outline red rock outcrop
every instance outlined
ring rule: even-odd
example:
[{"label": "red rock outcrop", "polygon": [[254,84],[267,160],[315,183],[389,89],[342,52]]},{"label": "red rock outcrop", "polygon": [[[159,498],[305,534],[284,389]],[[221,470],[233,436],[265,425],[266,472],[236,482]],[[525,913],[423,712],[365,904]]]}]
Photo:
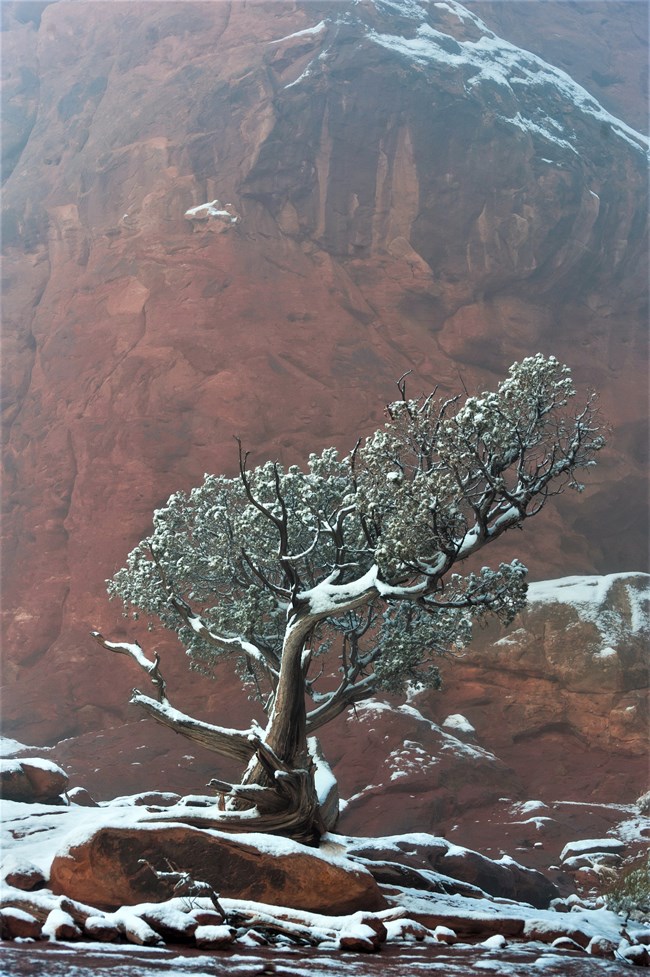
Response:
[{"label": "red rock outcrop", "polygon": [[[645,63],[645,48],[626,42],[647,30],[642,5],[609,3],[606,10],[617,30],[596,31],[599,9],[564,6],[560,40],[555,20],[533,14],[538,54],[574,73],[623,123],[587,101],[551,68],[542,70],[475,20],[474,12],[517,44],[521,27],[503,5],[428,5],[414,18],[414,6],[364,2],[79,4],[62,0],[52,4],[3,3],[3,82],[9,126],[3,196],[4,383],[3,573],[4,671],[3,722],[12,734],[41,744],[122,721],[130,679],[119,680],[86,636],[93,626],[119,638],[119,612],[105,603],[104,584],[149,526],[152,510],[174,490],[198,483],[205,471],[234,471],[233,434],[239,434],[258,460],[270,455],[294,463],[325,443],[347,448],[377,423],[398,375],[412,367],[422,388],[438,382],[443,390],[487,385],[515,359],[540,348],[569,362],[580,384],[596,386],[616,435],[585,496],[552,508],[516,546],[538,575],[643,568],[647,557],[645,470],[646,364],[646,168],[640,140],[624,124],[640,125],[642,94],[631,78]],[[179,704],[200,713],[211,707],[186,679]],[[227,695],[218,720],[233,723],[239,705]],[[187,212],[210,202],[215,213],[200,220]],[[179,685],[184,665],[165,673]]]},{"label": "red rock outcrop", "polygon": [[554,796],[631,803],[643,792],[647,776],[647,738],[649,699],[647,666],[649,578],[645,575],[617,574],[605,577],[571,578],[531,585],[528,606],[508,633],[492,627],[479,634],[463,658],[444,667],[444,696],[428,697],[424,709],[440,723],[448,713],[462,713],[476,729],[479,744],[494,752],[528,783],[529,796],[537,796],[553,785]]},{"label": "red rock outcrop", "polygon": [[168,872],[168,862],[198,881],[209,883],[220,896],[253,900],[273,905],[333,914],[384,908],[385,902],[372,876],[364,869],[342,858],[329,859],[312,850],[283,839],[266,838],[266,849],[242,837],[178,825],[162,826],[147,825],[133,828],[101,828],[86,840],[57,855],[52,864],[50,882],[53,891],[90,905],[105,908],[164,901],[173,894],[141,860],[145,859],[155,868]]},{"label": "red rock outcrop", "polygon": [[[386,865],[412,868],[416,870],[432,871],[468,884],[486,893],[507,899],[526,902],[539,908],[547,906],[558,894],[554,885],[541,873],[524,868],[511,859],[493,860],[475,851],[459,847],[442,838],[419,834],[407,835],[374,840],[361,838],[348,849],[350,854],[361,859],[381,882],[390,881],[383,876]],[[426,881],[421,876],[419,884],[397,878],[389,880],[404,887],[426,888]],[[443,892],[447,886],[446,880],[441,883]],[[384,872],[377,863],[384,867]]]},{"label": "red rock outcrop", "polygon": [[443,821],[465,810],[486,805],[504,795],[518,794],[521,786],[513,771],[496,756],[479,746],[465,743],[428,720],[414,704],[403,706],[379,700],[360,704],[342,720],[322,730],[325,752],[338,777],[341,797],[346,799],[339,829],[352,834],[398,833],[414,830],[430,830]]}]

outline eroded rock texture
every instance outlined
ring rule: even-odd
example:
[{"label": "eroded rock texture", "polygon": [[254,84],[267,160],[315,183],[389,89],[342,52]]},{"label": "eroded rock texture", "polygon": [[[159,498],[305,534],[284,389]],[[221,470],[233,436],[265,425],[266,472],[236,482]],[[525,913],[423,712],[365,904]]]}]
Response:
[{"label": "eroded rock texture", "polygon": [[[87,636],[91,626],[120,637],[119,609],[106,604],[103,587],[171,491],[196,485],[205,471],[235,471],[234,433],[260,462],[269,455],[293,463],[327,443],[346,449],[376,425],[401,373],[414,369],[413,391],[439,384],[443,392],[492,384],[513,360],[541,349],[570,363],[581,386],[596,386],[615,434],[585,496],[561,501],[512,547],[541,576],[643,568],[647,557],[645,471],[646,355],[646,143],[634,130],[644,118],[645,21],[643,4],[554,4],[559,16],[544,18],[524,3],[536,55],[527,55],[515,5],[397,2],[140,3],[80,5],[62,0],[51,4],[3,3],[3,98],[8,137],[3,141],[4,441],[3,601],[5,672],[4,720],[10,733],[40,744],[119,721],[133,677],[115,678],[115,662],[102,659]],[[186,679],[178,705],[212,717],[216,690],[205,697]],[[236,705],[220,705],[219,722],[235,721]],[[180,682],[185,663],[167,664],[167,677]],[[611,28],[597,29],[604,10]]]}]

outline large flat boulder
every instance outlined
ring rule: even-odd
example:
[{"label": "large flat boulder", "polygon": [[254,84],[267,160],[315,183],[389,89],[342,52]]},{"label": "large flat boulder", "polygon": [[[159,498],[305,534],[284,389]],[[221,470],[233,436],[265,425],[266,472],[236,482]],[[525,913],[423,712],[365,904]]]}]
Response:
[{"label": "large flat boulder", "polygon": [[240,836],[199,828],[173,824],[101,828],[88,837],[68,847],[54,858],[51,871],[51,886],[54,892],[93,906],[108,908],[167,900],[173,894],[173,884],[159,879],[143,860],[161,872],[175,870],[189,873],[194,880],[209,883],[219,895],[231,898],[249,899],[270,904],[336,915],[363,910],[378,910],[386,905],[375,880],[363,867],[340,856],[323,853],[283,838],[261,835]]}]

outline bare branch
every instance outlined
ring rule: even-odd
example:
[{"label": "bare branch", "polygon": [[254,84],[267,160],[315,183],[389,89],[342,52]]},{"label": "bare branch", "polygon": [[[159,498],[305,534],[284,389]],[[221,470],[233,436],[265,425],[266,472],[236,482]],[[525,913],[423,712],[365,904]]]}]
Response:
[{"label": "bare branch", "polygon": [[150,678],[157,692],[158,702],[167,703],[166,688],[166,683],[159,669],[160,657],[156,652],[153,661],[149,660],[138,642],[130,643],[111,642],[104,638],[100,632],[91,632],[92,637],[105,649],[119,654],[124,654],[132,658],[145,672]]},{"label": "bare branch", "polygon": [[157,722],[173,730],[210,751],[226,757],[247,763],[255,753],[255,745],[251,738],[254,733],[254,729],[238,730],[217,726],[199,721],[170,707],[168,704],[160,703],[143,694],[136,689],[132,692],[131,701]]}]

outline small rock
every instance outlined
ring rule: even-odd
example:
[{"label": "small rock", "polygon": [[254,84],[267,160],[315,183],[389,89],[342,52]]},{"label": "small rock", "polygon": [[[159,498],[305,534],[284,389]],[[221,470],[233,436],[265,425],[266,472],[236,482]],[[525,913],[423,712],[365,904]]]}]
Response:
[{"label": "small rock", "polygon": [[563,949],[584,952],[584,948],[568,937],[564,936],[554,939],[551,946],[557,949]]},{"label": "small rock", "polygon": [[99,806],[86,789],[82,787],[76,787],[66,792],[71,803],[78,806],[95,808]]},{"label": "small rock", "polygon": [[152,805],[162,807],[169,807],[178,803],[181,799],[180,795],[172,792],[166,792],[150,791],[135,796],[133,802],[135,806],[147,806]]},{"label": "small rock", "polygon": [[[384,923],[387,935],[386,941],[421,941],[431,934],[429,930],[414,920],[406,918],[406,919],[389,920]],[[455,937],[452,930],[448,930],[449,934],[450,932]]]},{"label": "small rock", "polygon": [[119,921],[120,928],[128,941],[137,945],[146,946],[161,946],[164,942],[161,936],[141,918],[129,914],[129,916],[121,918]]},{"label": "small rock", "polygon": [[570,925],[569,920],[564,926],[559,920],[557,926],[545,921],[530,919],[525,922],[523,936],[524,940],[552,944],[556,939],[567,938],[578,944],[582,948],[586,948],[590,940],[588,936],[576,927]]},{"label": "small rock", "polygon": [[87,936],[99,942],[116,942],[120,940],[122,936],[122,932],[120,928],[116,923],[109,921],[105,916],[88,916],[84,925],[84,930]]},{"label": "small rock", "polygon": [[570,907],[567,904],[566,900],[562,898],[556,898],[551,901],[549,908],[556,912],[561,913],[567,913],[570,911]]},{"label": "small rock", "polygon": [[494,934],[482,942],[482,946],[489,949],[502,949],[508,945],[508,942],[502,934]]},{"label": "small rock", "polygon": [[619,944],[604,937],[592,937],[586,949],[589,954],[596,957],[609,959],[613,959]]},{"label": "small rock", "polygon": [[16,907],[9,906],[0,911],[0,935],[2,939],[10,940],[15,939],[37,939],[41,938],[42,923],[30,914]]},{"label": "small rock", "polygon": [[193,937],[198,925],[196,919],[191,915],[168,906],[149,907],[145,910],[138,910],[138,915],[167,942],[176,943],[189,942]]},{"label": "small rock", "polygon": [[223,915],[213,910],[194,909],[191,913],[192,918],[194,919],[199,927],[213,927],[220,926],[224,923],[224,919]]},{"label": "small rock", "polygon": [[454,930],[448,927],[442,925],[438,925],[433,932],[434,938],[437,942],[446,943],[444,944],[452,945],[458,942],[458,937]]},{"label": "small rock", "polygon": [[338,943],[339,949],[347,951],[373,953],[377,951],[379,947],[374,937],[374,932],[368,927],[361,926],[348,930],[342,930],[339,936]]},{"label": "small rock", "polygon": [[204,949],[220,949],[225,948],[233,944],[236,934],[236,930],[232,927],[225,925],[201,925],[195,930],[194,937],[197,947]]},{"label": "small rock", "polygon": [[350,917],[350,922],[352,926],[357,926],[368,927],[374,935],[371,938],[377,947],[387,939],[387,931],[384,923],[381,919],[374,915],[362,912],[357,912]]},{"label": "small rock", "polygon": [[632,964],[637,966],[646,967],[650,967],[650,953],[647,946],[640,944],[636,944],[618,948],[618,955]]},{"label": "small rock", "polygon": [[21,864],[8,871],[5,877],[6,884],[22,891],[33,891],[44,888],[47,884],[47,879],[43,872],[36,866],[29,864]]},{"label": "small rock", "polygon": [[49,914],[42,928],[42,935],[54,942],[66,942],[79,940],[82,934],[79,928],[72,917],[67,913],[60,909],[53,909]]},{"label": "small rock", "polygon": [[465,741],[476,742],[476,730],[472,724],[462,714],[454,714],[449,716],[443,721],[442,726],[443,730],[449,732],[457,738]]}]

